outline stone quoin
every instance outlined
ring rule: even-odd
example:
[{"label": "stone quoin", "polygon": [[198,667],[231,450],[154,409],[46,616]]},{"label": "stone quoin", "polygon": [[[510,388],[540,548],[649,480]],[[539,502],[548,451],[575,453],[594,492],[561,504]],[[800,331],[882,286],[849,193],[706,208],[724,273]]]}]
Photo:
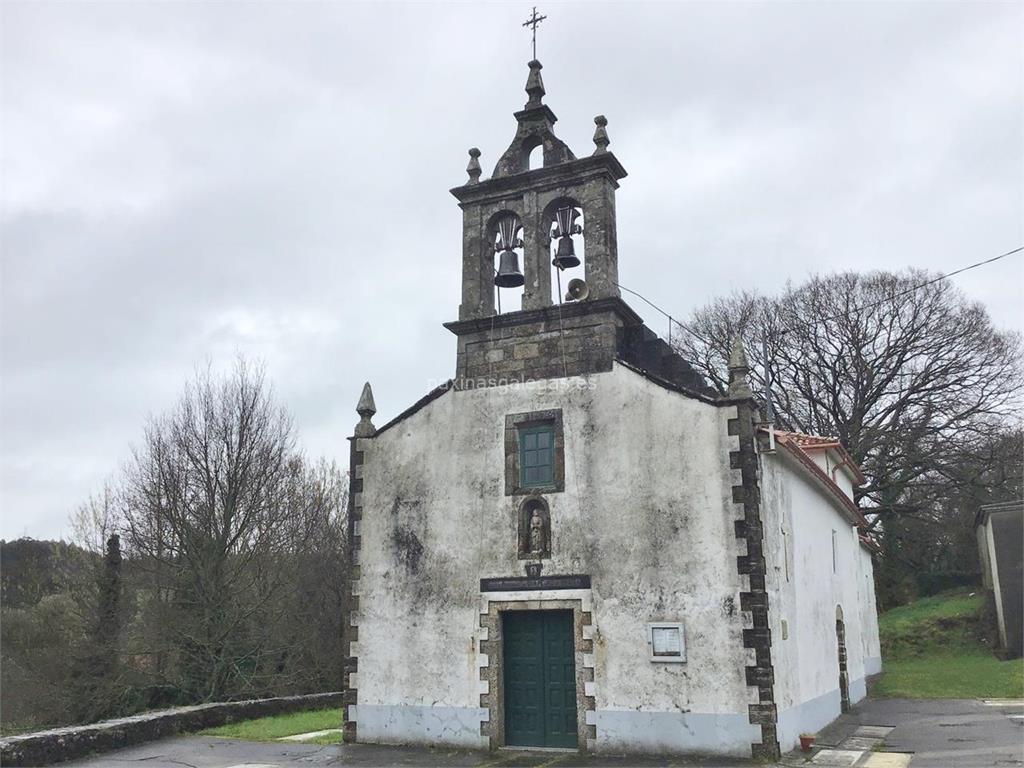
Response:
[{"label": "stone quoin", "polygon": [[[763,422],[747,379],[748,365],[740,343],[731,350],[729,393],[722,398],[621,299],[614,195],[626,172],[611,150],[606,117],[595,118],[594,152],[580,159],[554,134],[555,114],[545,103],[540,61],[531,61],[514,140],[483,180],[479,148],[469,150],[468,183],[452,190],[463,213],[462,297],[457,320],[445,325],[458,338],[454,377],[386,424],[373,426],[376,406],[368,383],[363,391],[351,443],[349,533],[353,569],[347,619],[346,741],[493,748],[508,746],[570,748],[588,752],[693,753],[772,758],[796,745],[800,732],[818,730],[866,694],[865,678],[881,670],[871,551],[852,492],[863,479],[837,440],[775,431]],[[500,283],[522,287],[521,307],[499,306],[496,273]],[[572,302],[559,295],[573,276],[587,284]],[[538,146],[544,162],[531,169],[529,158]]]}]

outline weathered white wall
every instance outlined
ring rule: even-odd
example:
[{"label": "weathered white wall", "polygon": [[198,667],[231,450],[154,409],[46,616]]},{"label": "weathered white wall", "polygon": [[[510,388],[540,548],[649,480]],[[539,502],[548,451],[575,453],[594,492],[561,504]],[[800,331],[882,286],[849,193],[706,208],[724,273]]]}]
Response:
[{"label": "weathered white wall", "polygon": [[[449,392],[366,444],[364,475],[357,689],[360,700],[356,712],[360,740],[487,746],[478,726],[489,714],[479,706],[480,681],[480,577],[523,575],[515,541],[519,498],[504,495],[504,427],[506,414],[562,408],[565,438],[565,492],[546,495],[552,512],[553,559],[545,561],[544,574],[591,574],[595,680],[586,693],[595,696],[597,749],[647,751],[703,751],[747,755],[760,730],[747,722],[747,704],[754,700],[743,676],[749,653],[742,649],[737,555],[731,487],[738,473],[728,468],[727,420],[736,413],[670,392],[618,365],[613,372],[523,388]],[[851,700],[864,696],[864,677],[881,670],[870,557],[850,524],[800,468],[782,456],[762,455],[763,508],[780,745],[787,750],[804,730],[815,731],[839,714],[836,605],[844,610]],[[648,661],[647,621],[684,621],[687,664],[661,664]],[[832,568],[832,530],[837,531],[837,569]]]},{"label": "weathered white wall", "polygon": [[[521,498],[503,494],[505,414],[562,408],[565,434],[565,492],[546,495],[551,508],[553,559],[545,561],[544,574],[591,574],[592,589],[597,745],[599,749],[706,751],[746,755],[760,731],[747,723],[746,653],[742,648],[731,483],[726,419],[734,413],[671,392],[618,365],[612,372],[549,382],[554,387],[450,391],[367,444],[364,471],[356,720],[360,741],[424,741],[483,746],[478,725],[487,712],[479,708],[479,578],[524,574],[517,553],[516,515]],[[647,621],[685,621],[687,664],[651,663],[648,658]]]},{"label": "weathered white wall", "polygon": [[[871,556],[860,543],[855,529],[830,499],[829,495],[807,477],[781,447],[773,454],[762,454],[762,493],[774,666],[780,747],[785,751],[797,743],[800,732],[815,732],[840,714],[838,644],[835,627],[837,605],[842,607],[846,634],[847,664],[851,702],[856,702],[866,694],[865,677],[881,669]],[[836,532],[836,563],[833,569],[832,532]],[[788,580],[783,555],[783,541],[788,551]]]},{"label": "weathered white wall", "polygon": [[[859,612],[858,622],[861,629],[861,645],[864,662],[864,673],[866,677],[881,673],[882,665],[872,554],[862,544],[858,549],[860,559],[858,604]],[[864,687],[859,689],[866,696],[866,682]],[[864,697],[860,695],[857,699]]]},{"label": "weathered white wall", "polygon": [[829,475],[845,494],[852,499],[854,498],[854,479],[851,475],[848,467],[842,466],[836,467],[834,462],[833,463]]}]

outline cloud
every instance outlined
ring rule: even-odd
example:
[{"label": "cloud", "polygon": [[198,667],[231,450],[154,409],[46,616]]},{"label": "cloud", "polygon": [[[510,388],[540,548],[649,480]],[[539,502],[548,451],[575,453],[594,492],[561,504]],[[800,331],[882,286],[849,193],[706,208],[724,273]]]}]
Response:
[{"label": "cloud", "polygon": [[[2,536],[66,534],[68,513],[122,463],[147,414],[167,409],[196,364],[226,365],[237,352],[264,359],[279,395],[294,411],[306,451],[345,460],[362,381],[372,380],[382,424],[454,370],[455,340],[440,324],[456,317],[459,303],[461,215],[447,190],[464,182],[467,147],[479,146],[488,172],[515,132],[512,112],[522,107],[529,45],[518,7],[501,5],[262,3],[5,3],[2,45],[2,383]],[[559,135],[580,155],[590,153],[594,114],[607,114],[613,150],[630,173],[617,196],[622,282],[683,317],[710,297],[748,286],[770,291],[815,271],[919,266],[948,271],[1024,242],[1019,213],[1023,208],[1021,7],[1006,3],[934,4],[637,3],[554,5],[539,33],[539,53]],[[1004,326],[1020,326],[1022,268],[1019,258],[956,278]],[[633,304],[661,332],[665,322],[637,301]]]}]

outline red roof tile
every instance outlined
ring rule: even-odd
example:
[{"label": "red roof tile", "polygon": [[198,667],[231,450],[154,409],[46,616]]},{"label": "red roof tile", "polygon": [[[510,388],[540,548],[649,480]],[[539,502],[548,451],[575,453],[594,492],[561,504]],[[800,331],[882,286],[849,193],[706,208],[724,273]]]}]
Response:
[{"label": "red roof tile", "polygon": [[780,430],[775,430],[776,439],[788,439],[805,451],[833,449],[839,454],[842,460],[841,464],[849,468],[855,477],[856,485],[864,485],[867,481],[860,468],[842,445],[838,438],[818,436],[795,432]]},{"label": "red roof tile", "polygon": [[782,435],[796,443],[802,447],[811,448],[825,448],[839,446],[841,445],[838,438],[818,436],[780,430],[776,430],[776,435]]},{"label": "red roof tile", "polygon": [[[837,451],[843,459],[842,464],[850,468],[858,480],[857,484],[863,484],[865,479],[859,468],[842,446],[835,438],[827,438],[779,430],[775,430],[776,442],[794,456],[809,473],[827,488],[832,495],[841,505],[856,524],[863,528],[867,526],[867,522],[862,513],[855,503],[813,459],[810,454],[811,451],[829,448]],[[761,428],[762,432],[767,433],[767,428]]]}]

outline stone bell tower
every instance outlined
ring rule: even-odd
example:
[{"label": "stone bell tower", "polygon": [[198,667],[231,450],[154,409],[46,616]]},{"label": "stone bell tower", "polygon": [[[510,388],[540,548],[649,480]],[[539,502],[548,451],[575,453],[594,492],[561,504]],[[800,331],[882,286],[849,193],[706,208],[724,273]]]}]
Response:
[{"label": "stone bell tower", "polygon": [[[615,193],[626,172],[609,148],[605,116],[596,116],[593,154],[579,159],[554,133],[555,114],[543,101],[545,94],[540,61],[532,60],[525,89],[529,100],[514,116],[518,127],[510,145],[497,161],[491,179],[481,180],[480,150],[469,149],[468,183],[451,190],[463,212],[462,297],[458,320],[444,325],[459,338],[455,386],[463,388],[610,371],[616,359],[631,363],[685,387],[706,392],[705,382],[642,323],[641,318],[619,297]],[[497,313],[496,284],[523,287],[521,310]],[[552,283],[560,279],[562,292],[571,278],[584,278],[587,291],[571,300],[552,300]],[[529,157],[537,147],[542,147],[543,165],[530,170]],[[583,253],[582,270],[576,254]]]},{"label": "stone bell tower", "polygon": [[[511,381],[562,376],[611,369],[618,329],[641,321],[619,298],[615,208],[615,192],[626,171],[610,151],[604,116],[595,117],[594,152],[580,160],[554,133],[555,114],[543,101],[545,92],[539,60],[529,62],[526,106],[514,114],[518,129],[509,147],[499,158],[490,179],[481,180],[480,151],[471,148],[467,184],[451,190],[463,211],[463,259],[462,300],[457,321],[445,325],[459,337],[457,380],[499,378]],[[497,315],[495,253],[501,256],[502,266],[515,268],[510,284],[524,286],[521,310]],[[584,277],[589,292],[585,300],[557,304],[552,299],[553,269],[562,268],[563,291],[569,278]],[[552,241],[556,239],[559,258],[577,251],[581,242],[584,255],[583,270],[571,268],[580,262],[572,255],[552,262]],[[535,148],[542,147],[543,167],[529,169],[529,157]],[[517,272],[520,253],[522,257],[522,273]]]},{"label": "stone bell tower", "polygon": [[[615,191],[626,172],[608,148],[605,117],[596,117],[595,150],[592,156],[580,159],[554,134],[555,113],[542,102],[545,93],[539,60],[530,61],[526,91],[529,97],[525,107],[514,115],[518,123],[515,138],[496,164],[491,179],[480,181],[479,149],[470,150],[469,183],[452,191],[463,210],[463,289],[459,320],[490,317],[495,310],[494,255],[500,222],[509,221],[522,232],[523,272],[526,280],[523,302],[524,311],[551,306],[551,258],[549,254],[553,226],[557,227],[557,210],[569,208],[582,213],[585,225],[582,231],[586,257],[586,278],[592,299],[618,296],[615,215]],[[543,149],[543,167],[531,171],[528,166],[530,154],[538,145]]]}]

